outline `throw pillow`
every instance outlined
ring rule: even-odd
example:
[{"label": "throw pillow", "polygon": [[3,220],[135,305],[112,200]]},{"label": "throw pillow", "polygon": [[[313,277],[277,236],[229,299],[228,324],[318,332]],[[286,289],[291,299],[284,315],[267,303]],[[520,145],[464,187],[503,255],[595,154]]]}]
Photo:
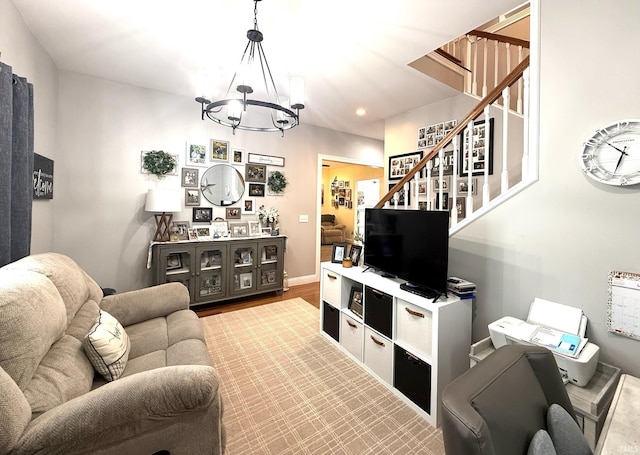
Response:
[{"label": "throw pillow", "polygon": [[549,408],[547,415],[547,425],[550,436],[556,451],[558,455],[593,455],[587,441],[574,418],[561,406],[554,403]]},{"label": "throw pillow", "polygon": [[527,455],[557,455],[557,454],[550,436],[543,428],[537,431],[532,439],[528,448]]},{"label": "throw pillow", "polygon": [[84,349],[89,359],[96,370],[108,381],[112,381],[120,377],[124,370],[128,359],[130,348],[130,342],[129,338],[121,324],[111,315],[101,309],[95,323],[85,337],[83,344]]}]

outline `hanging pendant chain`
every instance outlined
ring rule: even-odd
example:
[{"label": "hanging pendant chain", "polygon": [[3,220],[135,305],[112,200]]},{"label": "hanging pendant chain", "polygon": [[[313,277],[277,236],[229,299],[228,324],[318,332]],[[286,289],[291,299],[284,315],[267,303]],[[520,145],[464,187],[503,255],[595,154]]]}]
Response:
[{"label": "hanging pendant chain", "polygon": [[254,2],[254,29],[257,30],[258,30],[257,23],[257,7],[258,1],[256,0]]}]

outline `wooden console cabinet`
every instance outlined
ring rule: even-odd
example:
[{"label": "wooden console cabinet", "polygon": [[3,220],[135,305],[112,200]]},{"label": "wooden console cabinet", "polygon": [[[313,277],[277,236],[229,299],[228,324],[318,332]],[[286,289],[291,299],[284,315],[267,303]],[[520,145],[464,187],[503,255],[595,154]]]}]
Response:
[{"label": "wooden console cabinet", "polygon": [[[361,267],[343,268],[341,264],[321,263],[321,293],[320,330],[323,335],[334,343],[406,402],[433,426],[438,426],[442,390],[451,381],[469,368],[468,354],[471,343],[471,320],[473,300],[461,300],[456,297],[442,297],[435,302],[400,289],[401,280],[385,278],[372,271],[363,272]],[[363,307],[362,316],[352,311],[349,303],[353,288],[363,296]]]},{"label": "wooden console cabinet", "polygon": [[191,299],[190,306],[215,302],[272,291],[282,292],[283,284],[285,236],[220,239],[210,241],[176,242],[165,242],[152,244],[152,262],[153,284],[160,284],[170,282],[181,282],[188,288]]}]

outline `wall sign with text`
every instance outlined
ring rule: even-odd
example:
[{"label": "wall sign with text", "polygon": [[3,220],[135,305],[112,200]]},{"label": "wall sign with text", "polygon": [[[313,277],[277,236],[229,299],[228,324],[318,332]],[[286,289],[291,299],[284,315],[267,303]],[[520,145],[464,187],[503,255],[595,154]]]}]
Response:
[{"label": "wall sign with text", "polygon": [[53,199],[53,183],[54,161],[38,154],[34,154],[33,188],[33,199]]}]

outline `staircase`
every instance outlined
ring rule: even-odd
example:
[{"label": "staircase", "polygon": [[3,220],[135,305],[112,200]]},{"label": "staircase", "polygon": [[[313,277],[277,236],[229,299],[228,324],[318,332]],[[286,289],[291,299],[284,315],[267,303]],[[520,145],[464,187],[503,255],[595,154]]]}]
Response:
[{"label": "staircase", "polygon": [[[433,147],[424,149],[423,158],[374,206],[405,209],[450,210],[450,236],[521,191],[537,180],[537,150],[529,150],[529,42],[486,31],[474,30],[411,64],[415,68],[425,72],[436,67],[434,76],[478,101],[477,105],[462,119]],[[453,165],[450,179],[445,173],[445,164]],[[407,198],[401,196],[407,193],[419,197]],[[435,181],[442,183],[433,190]]]}]

